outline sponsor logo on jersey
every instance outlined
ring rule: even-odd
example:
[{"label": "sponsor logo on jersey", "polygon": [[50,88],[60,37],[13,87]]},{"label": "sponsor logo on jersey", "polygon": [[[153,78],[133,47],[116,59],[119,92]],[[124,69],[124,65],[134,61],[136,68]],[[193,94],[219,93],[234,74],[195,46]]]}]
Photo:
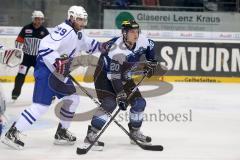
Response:
[{"label": "sponsor logo on jersey", "polygon": [[33,33],[33,30],[31,29],[27,29],[26,28],[25,33]]}]

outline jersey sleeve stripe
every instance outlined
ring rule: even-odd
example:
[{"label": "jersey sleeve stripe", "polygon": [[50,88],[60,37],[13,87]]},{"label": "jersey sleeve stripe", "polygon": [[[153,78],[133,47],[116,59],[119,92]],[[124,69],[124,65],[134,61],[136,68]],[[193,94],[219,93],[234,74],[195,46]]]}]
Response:
[{"label": "jersey sleeve stripe", "polygon": [[39,54],[43,52],[45,52],[49,50],[49,48],[47,49],[39,50],[38,53]]},{"label": "jersey sleeve stripe", "polygon": [[98,41],[94,47],[91,52],[94,52],[98,46],[99,44],[99,43]]},{"label": "jersey sleeve stripe", "polygon": [[92,47],[95,42],[95,39],[91,42],[91,45]]},{"label": "jersey sleeve stripe", "polygon": [[50,49],[50,50],[44,53],[43,51],[43,54],[39,54],[43,57],[51,53],[52,52],[54,51]]}]

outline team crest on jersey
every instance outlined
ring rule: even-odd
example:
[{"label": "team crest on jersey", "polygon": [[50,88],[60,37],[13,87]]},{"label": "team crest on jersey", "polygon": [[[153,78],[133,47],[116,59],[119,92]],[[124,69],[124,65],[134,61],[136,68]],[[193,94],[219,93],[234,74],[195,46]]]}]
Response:
[{"label": "team crest on jersey", "polygon": [[29,33],[27,34],[32,33],[33,33],[33,30],[31,29],[27,29],[26,28],[25,33]]},{"label": "team crest on jersey", "polygon": [[82,33],[80,32],[76,33],[78,34],[78,39],[81,40],[82,38]]}]

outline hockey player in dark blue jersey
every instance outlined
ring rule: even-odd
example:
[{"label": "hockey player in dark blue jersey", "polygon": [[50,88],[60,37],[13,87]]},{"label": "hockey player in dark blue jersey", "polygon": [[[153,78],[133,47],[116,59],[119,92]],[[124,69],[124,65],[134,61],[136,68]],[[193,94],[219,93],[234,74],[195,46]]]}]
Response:
[{"label": "hockey player in dark blue jersey", "polygon": [[[143,35],[140,34],[140,29],[138,24],[133,20],[129,20],[122,23],[122,36],[114,38],[106,43],[109,49],[107,53],[100,56],[97,67],[95,71],[94,78],[95,87],[99,101],[101,102],[101,105],[96,112],[91,120],[91,124],[88,128],[87,136],[84,141],[86,147],[90,145],[95,139],[99,130],[101,130],[104,125],[108,120],[108,116],[105,112],[112,113],[115,109],[117,105],[123,110],[126,110],[129,104],[131,106],[130,111],[130,121],[128,125],[129,126],[130,134],[137,140],[142,143],[151,143],[151,137],[144,135],[140,130],[143,120],[143,115],[146,105],[146,100],[142,96],[138,89],[128,101],[127,98],[130,94],[132,89],[136,86],[134,82],[130,77],[126,77],[123,73],[127,69],[124,67],[124,63],[139,63],[142,56],[146,56],[145,57],[148,63],[144,68],[145,71],[147,71],[147,77],[151,77],[153,75],[156,64],[154,49],[154,42]],[[94,144],[92,150],[102,150],[104,145],[98,145],[104,143],[99,141]]]}]

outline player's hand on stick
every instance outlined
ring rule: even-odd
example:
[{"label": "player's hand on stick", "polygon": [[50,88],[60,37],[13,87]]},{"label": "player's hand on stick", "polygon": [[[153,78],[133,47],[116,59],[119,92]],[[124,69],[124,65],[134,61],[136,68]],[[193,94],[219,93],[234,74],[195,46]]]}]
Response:
[{"label": "player's hand on stick", "polygon": [[100,42],[99,47],[100,52],[104,54],[104,53],[108,53],[110,49],[110,46],[108,42],[103,42],[105,43],[101,43]]},{"label": "player's hand on stick", "polygon": [[121,110],[126,110],[128,106],[127,98],[127,94],[123,91],[119,93],[118,92],[117,99],[116,97],[118,105]]},{"label": "player's hand on stick", "polygon": [[154,75],[156,67],[157,67],[158,63],[156,60],[150,60],[152,61],[148,61],[146,62],[146,66],[144,68],[145,73],[146,72],[148,78],[152,77]]},{"label": "player's hand on stick", "polygon": [[68,75],[70,71],[70,67],[72,60],[72,58],[66,57],[60,57],[62,58],[58,58],[56,59],[54,64],[53,64],[56,70],[56,72],[65,76],[66,76]]}]

